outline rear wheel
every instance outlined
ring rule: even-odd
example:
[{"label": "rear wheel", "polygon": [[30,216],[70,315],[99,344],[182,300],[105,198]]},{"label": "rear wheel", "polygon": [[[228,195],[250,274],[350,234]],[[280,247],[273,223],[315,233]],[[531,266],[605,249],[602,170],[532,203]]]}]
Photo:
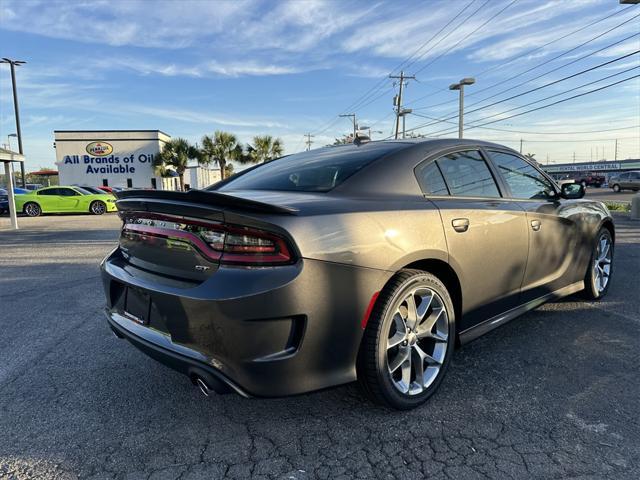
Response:
[{"label": "rear wheel", "polygon": [[95,215],[101,215],[105,213],[107,208],[105,203],[101,201],[95,201],[91,203],[90,208],[90,212]]},{"label": "rear wheel", "polygon": [[31,202],[29,202],[24,205],[23,210],[26,215],[30,217],[35,217],[39,216],[42,212],[41,208],[37,203]]},{"label": "rear wheel", "polygon": [[620,185],[616,184],[614,184],[613,187],[612,186],[614,192],[620,192],[621,190]]},{"label": "rear wheel", "polygon": [[585,284],[584,295],[587,299],[594,300],[598,300],[605,296],[609,288],[612,272],[613,247],[614,248],[612,235],[608,229],[602,228],[598,234],[596,244],[593,250],[588,270],[585,276]]},{"label": "rear wheel", "polygon": [[358,358],[358,381],[369,396],[378,403],[398,409],[411,409],[425,402],[437,389],[447,368],[455,343],[455,317],[451,298],[446,288],[439,279],[431,274],[417,270],[402,270],[393,277],[379,295],[365,331]]}]

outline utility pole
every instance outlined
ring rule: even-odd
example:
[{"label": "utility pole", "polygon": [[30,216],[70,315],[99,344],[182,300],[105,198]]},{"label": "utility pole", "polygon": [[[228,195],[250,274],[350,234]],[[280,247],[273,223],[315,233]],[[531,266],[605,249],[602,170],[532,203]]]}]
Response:
[{"label": "utility pole", "polygon": [[339,117],[351,117],[353,122],[353,140],[355,141],[357,129],[356,116],[356,114],[355,113],[351,113],[349,114],[340,114]]},{"label": "utility pole", "polygon": [[307,147],[306,149],[308,152],[311,148],[311,144],[314,142],[310,139],[314,137],[315,136],[309,133],[308,133],[304,135],[306,138],[306,139],[305,143]]},{"label": "utility pole", "polygon": [[[398,96],[394,98],[394,106],[396,106],[396,123],[394,139],[398,139],[399,134],[400,117],[412,112],[411,110],[402,108],[403,100],[403,92],[405,81],[411,79],[415,80],[415,76],[406,76],[402,70],[399,76],[395,75],[389,75],[389,78],[394,79],[399,79],[399,91]],[[403,128],[403,139],[404,137],[404,126]],[[403,119],[403,125],[404,123],[404,117]]]},{"label": "utility pole", "polygon": [[[15,67],[27,63],[19,60],[13,60],[6,58],[1,58],[0,63],[8,63],[10,66],[13,92],[14,108],[16,125],[16,129],[18,142],[19,154],[23,156],[23,149],[19,115],[19,111],[15,72]],[[20,162],[21,169],[22,187],[25,188],[26,181],[25,174],[24,162]]]},{"label": "utility pole", "polygon": [[448,90],[459,90],[459,126],[458,130],[459,138],[462,139],[463,137],[463,125],[464,103],[464,85],[471,85],[475,83],[475,78],[463,78],[459,83],[450,85]]},{"label": "utility pole", "polygon": [[574,150],[573,155],[573,163],[577,162],[576,161],[576,155]]},{"label": "utility pole", "polygon": [[614,161],[617,161],[618,155],[618,139],[615,139],[615,146]]},{"label": "utility pole", "polygon": [[522,155],[523,145],[523,140],[521,137],[520,142],[519,154],[520,152]]}]

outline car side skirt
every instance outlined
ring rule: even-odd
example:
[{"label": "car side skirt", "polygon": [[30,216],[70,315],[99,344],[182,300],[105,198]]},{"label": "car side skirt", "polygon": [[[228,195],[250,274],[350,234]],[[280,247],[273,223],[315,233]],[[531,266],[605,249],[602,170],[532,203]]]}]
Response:
[{"label": "car side skirt", "polygon": [[512,309],[506,312],[490,318],[464,331],[459,334],[460,343],[463,344],[467,343],[512,320],[517,317],[543,304],[572,294],[580,291],[584,289],[584,281],[579,281],[544,295]]}]

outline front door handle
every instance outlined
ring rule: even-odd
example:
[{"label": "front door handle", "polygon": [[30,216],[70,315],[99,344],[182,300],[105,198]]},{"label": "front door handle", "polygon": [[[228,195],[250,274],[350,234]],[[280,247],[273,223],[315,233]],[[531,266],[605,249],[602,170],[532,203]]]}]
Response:
[{"label": "front door handle", "polygon": [[539,220],[532,220],[531,222],[531,226],[534,231],[539,231],[541,227],[541,221]]},{"label": "front door handle", "polygon": [[469,227],[469,220],[466,218],[458,218],[452,220],[452,225],[455,231],[462,233],[467,231]]}]

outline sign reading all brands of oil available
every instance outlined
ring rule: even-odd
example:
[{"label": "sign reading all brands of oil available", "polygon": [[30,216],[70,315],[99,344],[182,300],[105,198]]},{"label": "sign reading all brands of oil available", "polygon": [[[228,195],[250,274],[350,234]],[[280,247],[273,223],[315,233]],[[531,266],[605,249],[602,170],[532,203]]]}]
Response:
[{"label": "sign reading all brands of oil available", "polygon": [[95,185],[130,186],[141,188],[150,188],[158,185],[161,179],[154,170],[153,163],[154,159],[159,153],[163,144],[171,138],[160,131],[148,130],[135,131],[127,130],[117,130],[113,131],[55,131],[56,154],[61,184]]}]

